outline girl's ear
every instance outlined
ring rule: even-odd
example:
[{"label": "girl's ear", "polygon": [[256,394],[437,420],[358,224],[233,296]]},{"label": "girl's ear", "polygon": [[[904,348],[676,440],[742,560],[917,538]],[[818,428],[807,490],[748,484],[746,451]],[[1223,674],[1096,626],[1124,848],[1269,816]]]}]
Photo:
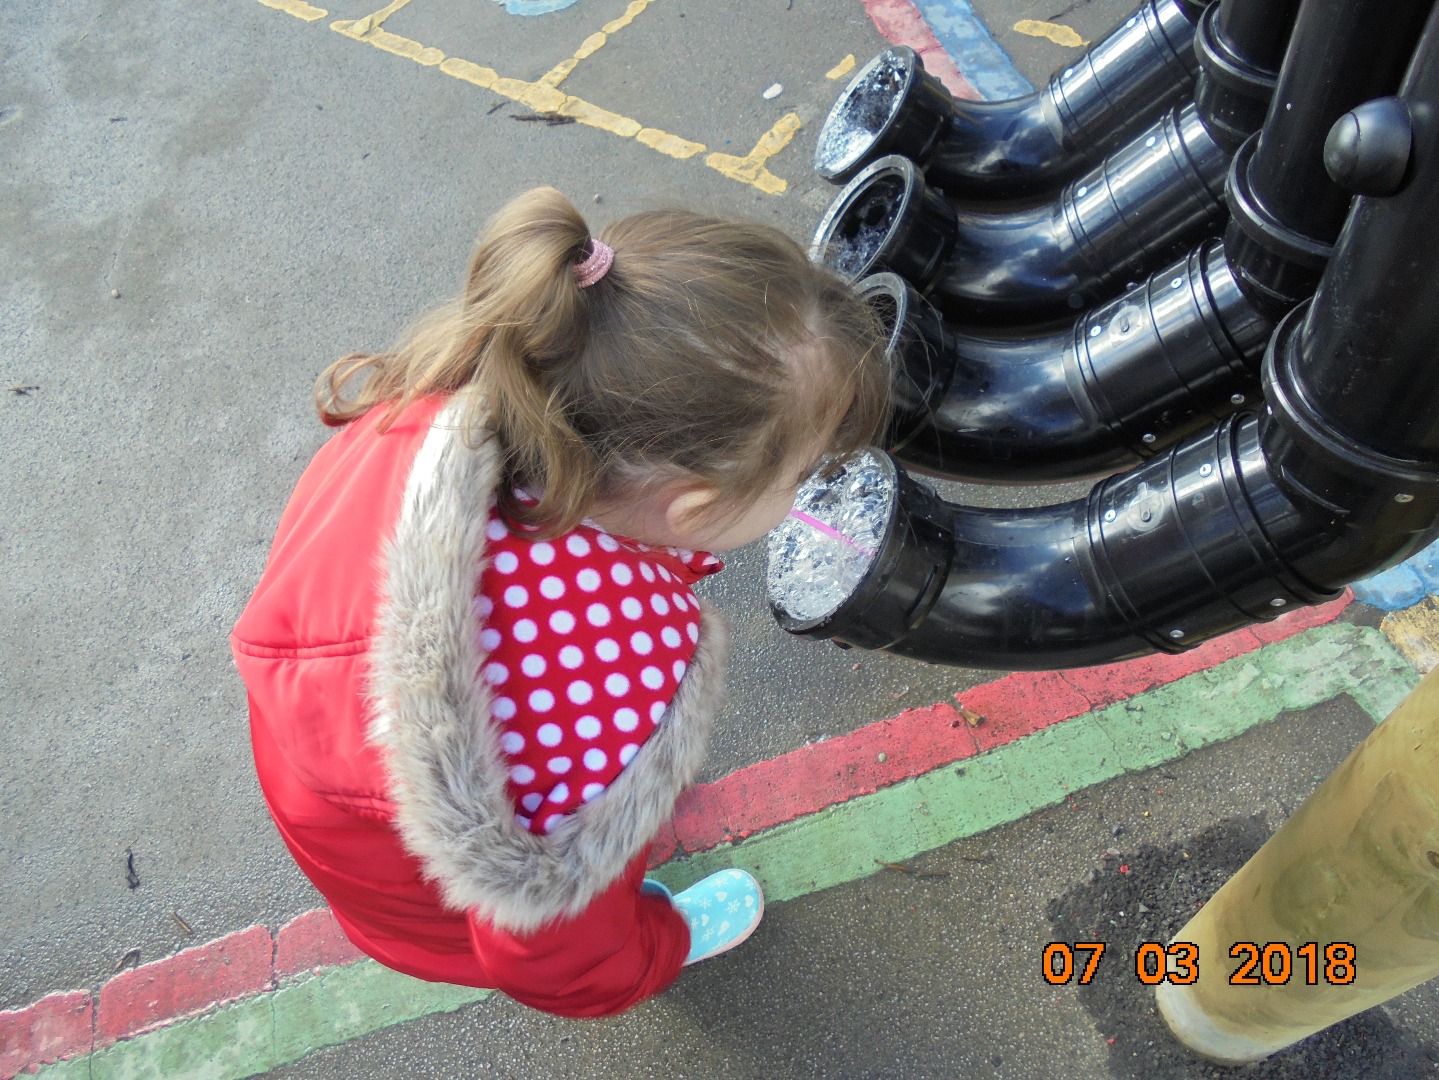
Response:
[{"label": "girl's ear", "polygon": [[668,531],[681,538],[697,535],[707,525],[707,515],[713,511],[716,499],[716,491],[706,484],[692,484],[684,487],[669,500],[664,512],[665,523]]}]

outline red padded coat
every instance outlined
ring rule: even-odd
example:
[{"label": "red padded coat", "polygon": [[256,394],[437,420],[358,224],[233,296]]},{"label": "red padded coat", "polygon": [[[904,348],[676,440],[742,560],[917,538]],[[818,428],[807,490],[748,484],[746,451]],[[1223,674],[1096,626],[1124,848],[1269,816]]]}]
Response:
[{"label": "red padded coat", "polygon": [[253,748],[262,791],[286,845],[356,946],[384,965],[423,979],[498,989],[530,1006],[575,1018],[615,1014],[670,985],[690,944],[685,923],[666,900],[639,892],[650,841],[672,813],[675,797],[699,773],[713,716],[723,704],[727,633],[722,618],[705,606],[696,650],[659,725],[602,796],[584,804],[544,836],[521,827],[505,785],[509,772],[490,709],[494,693],[480,675],[486,658],[473,599],[485,562],[487,508],[499,474],[494,441],[468,446],[459,402],[429,398],[409,407],[383,435],[376,430],[381,408],[347,426],[325,443],[303,475],[282,517],[263,576],[232,634],[233,655],[248,690]]}]

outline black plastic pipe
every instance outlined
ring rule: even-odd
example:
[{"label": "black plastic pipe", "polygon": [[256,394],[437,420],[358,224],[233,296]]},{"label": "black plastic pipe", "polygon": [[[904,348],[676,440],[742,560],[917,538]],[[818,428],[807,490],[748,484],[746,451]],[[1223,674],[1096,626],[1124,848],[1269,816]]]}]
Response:
[{"label": "black plastic pipe", "polygon": [[[1247,57],[1282,54],[1297,0],[1222,0],[1206,11],[1200,26],[1209,26],[1207,51],[1199,48],[1204,98],[1166,113],[1096,167],[1070,184],[1049,204],[1001,213],[956,206],[926,182],[918,165],[899,154],[880,158],[857,173],[837,196],[818,225],[811,256],[853,279],[888,269],[907,277],[949,317],[981,325],[1030,325],[1071,315],[1115,294],[1124,286],[1218,230],[1225,217],[1223,190],[1233,151],[1260,123],[1277,74]],[[1247,9],[1243,18],[1226,13],[1238,5]]]},{"label": "black plastic pipe", "polygon": [[957,208],[927,184],[913,161],[894,154],[866,167],[840,192],[817,227],[811,256],[852,279],[889,269],[907,278],[950,318],[981,325],[1028,325],[1072,315],[1099,302],[1217,230],[1224,219],[1222,192],[1230,157],[1208,134],[1194,105],[1171,111],[1094,171],[1066,186],[1056,202],[1004,214]]},{"label": "black plastic pipe", "polygon": [[1090,168],[1160,112],[1190,98],[1198,65],[1194,50],[1195,25],[1208,1],[1147,0],[1133,13],[1052,78],[1044,88],[1023,97],[995,102],[955,99],[935,77],[925,72],[920,56],[905,45],[887,48],[857,73],[835,101],[819,133],[814,162],[817,173],[834,183],[844,183],[870,162],[892,153],[912,158],[931,182],[955,199],[1011,199],[1053,192],[1066,180]]},{"label": "black plastic pipe", "polygon": [[1051,482],[1111,473],[1147,460],[1182,438],[1258,400],[1259,366],[1273,323],[1256,312],[1236,286],[1219,241],[1211,241],[1117,299],[1097,308],[1062,330],[1020,338],[983,337],[946,324],[930,304],[895,274],[874,275],[860,283],[860,290],[890,330],[887,347],[897,376],[888,447],[907,467],[953,479],[1003,483]]},{"label": "black plastic pipe", "polygon": [[[1292,313],[1277,330],[1266,357],[1264,376],[1268,418],[1263,445],[1281,483],[1292,492],[1330,510],[1338,536],[1332,547],[1296,561],[1310,578],[1327,583],[1353,580],[1404,539],[1409,552],[1422,548],[1435,507],[1439,468],[1439,281],[1434,262],[1434,224],[1439,213],[1439,7],[1433,8],[1396,103],[1410,134],[1411,153],[1399,188],[1391,195],[1357,197],[1311,304]],[[1342,131],[1352,114],[1335,125]]]},{"label": "black plastic pipe", "polygon": [[[1089,665],[1160,651],[1176,652],[1214,635],[1336,594],[1316,589],[1284,566],[1265,528],[1276,523],[1290,526],[1281,539],[1304,535],[1309,522],[1266,479],[1254,415],[1241,414],[1129,473],[1103,481],[1085,498],[1057,506],[1022,509],[973,508],[949,504],[919,482],[896,470],[899,492],[891,522],[867,576],[836,611],[816,619],[796,619],[776,606],[779,624],[791,632],[941,664],[1012,670],[1041,670]],[[1269,520],[1262,520],[1246,489],[1254,486]]]},{"label": "black plastic pipe", "polygon": [[1221,245],[1213,241],[1064,329],[1019,337],[986,337],[944,325],[931,306],[892,275],[872,275],[859,286],[885,320],[899,319],[890,335],[890,357],[904,374],[887,446],[909,468],[953,479],[1015,483],[1059,481],[1109,473],[1137,464],[1258,397],[1260,360],[1273,325],[1316,286],[1352,197],[1323,171],[1323,148],[1330,129],[1345,111],[1372,96],[1396,91],[1432,0],[1303,0],[1275,99],[1261,132],[1247,140],[1230,172],[1226,198],[1237,214]]},{"label": "black plastic pipe", "polygon": [[1439,279],[1429,255],[1431,224],[1439,213],[1439,16],[1434,11],[1398,98],[1410,127],[1412,151],[1396,194],[1357,198],[1314,298],[1290,314],[1275,333],[1265,357],[1265,410],[1262,417],[1242,412],[1139,467],[1098,483],[1084,500],[1021,511],[951,506],[909,477],[897,473],[898,497],[865,573],[843,602],[821,617],[800,619],[775,606],[780,624],[795,632],[946,664],[1017,669],[1079,666],[1156,651],[1179,651],[1219,634],[1334,595],[1343,585],[1419,552],[1439,535]]},{"label": "black plastic pipe", "polygon": [[1417,43],[1433,0],[1303,0],[1272,100],[1261,131],[1242,146],[1233,161],[1225,195],[1232,218],[1224,237],[1230,260],[1244,293],[1276,319],[1313,291],[1347,216],[1352,193],[1330,179],[1323,167],[1325,142],[1338,117],[1369,99],[1395,93]]},{"label": "black plastic pipe", "polygon": [[1269,107],[1300,0],[1222,0],[1205,11],[1196,30],[1195,46],[1200,66],[1194,97],[1211,135],[1232,153],[1261,124]]}]

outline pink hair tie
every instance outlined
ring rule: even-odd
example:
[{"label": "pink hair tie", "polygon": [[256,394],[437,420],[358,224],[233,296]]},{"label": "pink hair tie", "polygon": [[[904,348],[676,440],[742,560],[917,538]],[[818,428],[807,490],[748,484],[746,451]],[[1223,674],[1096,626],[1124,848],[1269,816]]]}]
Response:
[{"label": "pink hair tie", "polygon": [[573,267],[578,287],[583,288],[589,287],[604,277],[612,265],[614,257],[614,250],[596,237],[590,240],[590,251],[587,257]]}]

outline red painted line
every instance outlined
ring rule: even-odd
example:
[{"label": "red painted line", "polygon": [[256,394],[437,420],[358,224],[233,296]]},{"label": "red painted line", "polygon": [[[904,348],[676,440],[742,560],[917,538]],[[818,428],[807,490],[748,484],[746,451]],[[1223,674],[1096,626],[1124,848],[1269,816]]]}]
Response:
[{"label": "red painted line", "polygon": [[1092,708],[1090,700],[1081,689],[1069,681],[1061,671],[1016,673],[956,695],[962,706],[981,719],[975,730],[976,740],[983,750],[988,751],[1058,722],[1084,714]]},{"label": "red painted line", "polygon": [[936,76],[954,96],[965,99],[976,100],[982,96],[964,76],[938,41],[912,0],[864,0],[864,6],[880,33],[892,43],[911,47],[920,55],[926,71]]},{"label": "red painted line", "polygon": [[272,987],[274,944],[268,928],[255,926],[114,976],[100,991],[94,1046],[98,1048],[180,1018]]},{"label": "red painted line", "polygon": [[274,978],[279,980],[319,969],[346,965],[364,959],[365,955],[350,942],[327,907],[302,913],[282,927],[275,935]]},{"label": "red painted line", "polygon": [[1247,632],[1253,634],[1263,645],[1286,639],[1303,630],[1314,628],[1332,622],[1355,598],[1352,590],[1346,588],[1340,598],[1326,604],[1303,608],[1270,622],[1257,623],[1247,628]]},{"label": "red painted line", "polygon": [[1060,721],[1103,708],[1311,628],[1332,622],[1354,598],[1347,590],[1341,598],[1327,604],[1299,610],[1271,622],[1257,624],[1211,640],[1183,653],[1150,655],[1126,661],[1063,671],[1012,674],[958,695],[962,705],[985,718],[974,734],[982,750],[989,750]]},{"label": "red painted line", "polygon": [[969,725],[952,705],[941,703],[909,710],[893,718],[873,723],[848,735],[810,745],[742,769],[714,783],[687,788],[676,805],[675,827],[681,847],[694,853],[839,803],[979,752]]},{"label": "red painted line", "polygon": [[678,849],[678,839],[673,819],[663,825],[652,843],[648,859],[648,866],[652,869],[661,865],[675,855]]},{"label": "red painted line", "polygon": [[13,1077],[25,1069],[89,1053],[93,1046],[94,999],[87,990],[51,994],[23,1009],[0,1012],[0,1077]]},{"label": "red painted line", "polygon": [[[649,862],[658,866],[681,850],[693,853],[770,828],[991,749],[1060,722],[1106,706],[1335,620],[1353,599],[1348,590],[1342,598],[1212,640],[1182,654],[1146,656],[1119,663],[1065,671],[1015,673],[956,695],[962,710],[946,702],[909,710],[842,736],[751,765],[720,780],[688,789],[677,802],[675,818],[654,841]],[[325,908],[298,915],[272,936],[259,925],[113,977],[100,991],[97,1021],[93,997],[86,991],[53,994],[24,1009],[0,1013],[0,1076],[78,1055],[233,1000],[271,989],[277,980],[362,959]]]}]

